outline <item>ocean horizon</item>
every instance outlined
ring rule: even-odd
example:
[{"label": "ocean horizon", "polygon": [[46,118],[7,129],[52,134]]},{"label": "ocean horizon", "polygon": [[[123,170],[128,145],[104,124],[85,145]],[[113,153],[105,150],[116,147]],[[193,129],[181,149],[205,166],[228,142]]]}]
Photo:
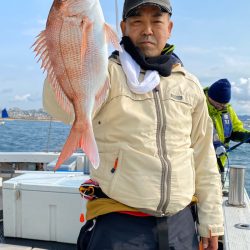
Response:
[{"label": "ocean horizon", "polygon": [[[66,140],[70,130],[71,126],[65,124],[61,122],[53,121],[25,120],[5,120],[5,124],[0,126],[0,152],[60,152]],[[246,167],[245,176],[245,186],[248,193],[250,196],[250,165],[249,167],[250,144],[246,143],[241,145],[234,150],[229,154],[229,167],[236,165],[240,165]],[[237,144],[233,142],[229,145],[232,146]]]}]

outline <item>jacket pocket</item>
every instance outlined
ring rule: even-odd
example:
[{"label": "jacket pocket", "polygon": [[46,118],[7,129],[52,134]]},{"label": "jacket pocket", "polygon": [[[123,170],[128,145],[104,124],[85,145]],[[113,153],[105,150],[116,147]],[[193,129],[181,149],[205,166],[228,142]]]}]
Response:
[{"label": "jacket pocket", "polygon": [[135,207],[144,208],[148,205],[151,208],[157,206],[160,199],[161,187],[161,178],[162,168],[161,163],[159,159],[151,155],[145,154],[130,147],[126,148],[127,149],[120,150],[118,157],[117,165],[112,177],[109,188],[108,192],[108,196],[124,204]]}]

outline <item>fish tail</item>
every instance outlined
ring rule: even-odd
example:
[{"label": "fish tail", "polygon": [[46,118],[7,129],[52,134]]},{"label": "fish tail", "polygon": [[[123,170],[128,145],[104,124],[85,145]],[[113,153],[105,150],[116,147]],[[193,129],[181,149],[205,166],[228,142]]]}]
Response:
[{"label": "fish tail", "polygon": [[71,156],[76,149],[81,148],[83,151],[88,157],[93,167],[96,169],[98,168],[100,162],[97,145],[95,139],[92,127],[89,122],[86,125],[83,130],[81,125],[81,129],[77,128],[75,124],[76,123],[74,123],[71,129],[70,133],[64,146],[59,157],[55,167],[54,166],[54,171],[56,171],[60,166],[67,158]]}]

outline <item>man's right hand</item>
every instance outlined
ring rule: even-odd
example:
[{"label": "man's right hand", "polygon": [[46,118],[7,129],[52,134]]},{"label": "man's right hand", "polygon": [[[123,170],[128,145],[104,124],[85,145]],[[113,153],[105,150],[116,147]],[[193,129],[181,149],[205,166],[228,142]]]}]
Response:
[{"label": "man's right hand", "polygon": [[218,250],[218,236],[214,236],[210,238],[204,238],[203,236],[202,241],[202,245],[203,249],[201,248],[203,250]]}]

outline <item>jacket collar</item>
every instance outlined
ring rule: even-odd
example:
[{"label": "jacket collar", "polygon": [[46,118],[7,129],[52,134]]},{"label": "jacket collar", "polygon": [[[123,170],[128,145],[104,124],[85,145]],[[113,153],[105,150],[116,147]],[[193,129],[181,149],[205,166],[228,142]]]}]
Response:
[{"label": "jacket collar", "polygon": [[[181,60],[175,60],[177,61],[173,64],[172,69],[172,73],[179,73],[177,72],[184,74],[182,75],[186,75],[186,71]],[[120,58],[119,60],[119,55],[118,51],[115,51],[110,55],[109,60],[119,65],[121,65]],[[145,70],[141,69],[141,72],[145,72]],[[173,53],[175,55],[172,55],[178,57]]]}]

